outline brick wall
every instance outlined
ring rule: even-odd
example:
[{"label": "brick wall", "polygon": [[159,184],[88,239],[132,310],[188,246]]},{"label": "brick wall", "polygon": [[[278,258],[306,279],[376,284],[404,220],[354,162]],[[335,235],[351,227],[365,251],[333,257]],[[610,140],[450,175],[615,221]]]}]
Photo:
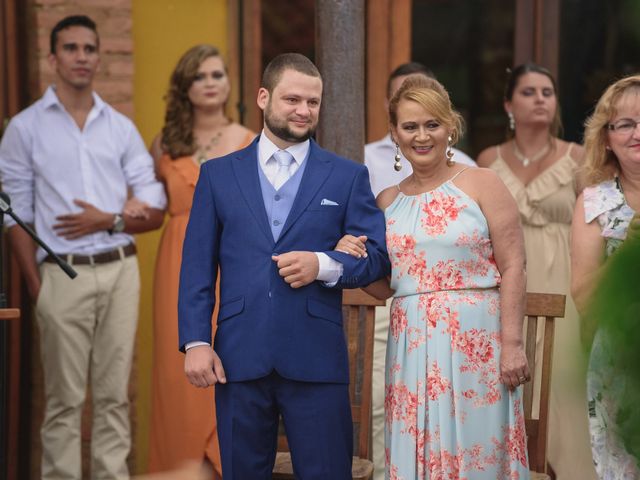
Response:
[{"label": "brick wall", "polygon": [[133,119],[133,76],[134,72],[131,5],[133,0],[29,0],[29,38],[28,47],[30,90],[32,100],[36,100],[54,79],[54,73],[48,63],[50,31],[59,20],[67,15],[78,14],[88,15],[96,22],[100,39],[101,63],[94,83],[95,89],[104,100],[129,117]]}]

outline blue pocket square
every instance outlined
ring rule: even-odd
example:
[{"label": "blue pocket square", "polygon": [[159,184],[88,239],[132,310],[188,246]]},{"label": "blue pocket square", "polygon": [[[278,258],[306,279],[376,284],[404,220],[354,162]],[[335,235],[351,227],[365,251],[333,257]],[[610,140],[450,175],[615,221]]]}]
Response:
[{"label": "blue pocket square", "polygon": [[326,206],[336,206],[340,205],[336,202],[325,198],[321,200],[321,205]]}]

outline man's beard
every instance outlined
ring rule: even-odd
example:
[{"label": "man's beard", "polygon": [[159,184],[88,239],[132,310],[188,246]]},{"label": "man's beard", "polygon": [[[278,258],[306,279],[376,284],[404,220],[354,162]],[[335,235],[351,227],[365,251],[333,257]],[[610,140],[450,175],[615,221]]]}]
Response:
[{"label": "man's beard", "polygon": [[265,118],[265,123],[269,130],[277,137],[286,142],[293,143],[301,143],[307,140],[313,136],[315,132],[315,128],[310,125],[307,131],[303,133],[296,133],[291,130],[286,122],[280,122],[274,118],[271,113],[269,106],[265,109],[264,120]]}]

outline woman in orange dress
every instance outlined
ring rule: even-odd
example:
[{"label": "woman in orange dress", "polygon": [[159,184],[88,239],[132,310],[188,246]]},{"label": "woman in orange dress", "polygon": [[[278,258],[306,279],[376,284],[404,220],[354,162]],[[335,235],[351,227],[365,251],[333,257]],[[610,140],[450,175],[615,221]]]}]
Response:
[{"label": "woman in orange dress", "polygon": [[[229,120],[225,115],[225,105],[229,95],[230,86],[224,62],[216,48],[209,45],[198,45],[187,51],[179,61],[172,75],[166,99],[167,103],[164,128],[152,144],[151,151],[156,163],[157,175],[164,183],[169,201],[168,206],[169,219],[163,232],[157,256],[154,290],[154,335],[149,464],[150,473],[178,468],[187,461],[200,461],[211,470],[213,478],[219,478],[221,474],[220,456],[218,446],[213,388],[199,389],[189,384],[184,373],[184,355],[178,351],[177,312],[178,290],[182,245],[201,164],[246,146],[256,134],[242,126]],[[214,323],[217,315],[217,308],[212,317]]]}]

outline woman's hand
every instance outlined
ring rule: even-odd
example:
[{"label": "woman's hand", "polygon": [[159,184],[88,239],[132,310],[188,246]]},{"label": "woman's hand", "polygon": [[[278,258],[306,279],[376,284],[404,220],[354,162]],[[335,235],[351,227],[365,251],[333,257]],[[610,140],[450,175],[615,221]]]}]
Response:
[{"label": "woman's hand", "polygon": [[503,344],[500,359],[500,380],[511,390],[531,380],[529,368],[524,350],[522,345],[513,345]]},{"label": "woman's hand", "polygon": [[334,250],[337,251],[343,252],[358,258],[366,257],[368,256],[365,243],[367,239],[365,235],[357,237],[347,234],[340,239]]},{"label": "woman's hand", "polygon": [[151,207],[147,203],[143,202],[135,197],[131,197],[133,198],[128,199],[124,206],[122,213],[133,218],[144,219],[149,219],[149,213],[148,209]]}]

